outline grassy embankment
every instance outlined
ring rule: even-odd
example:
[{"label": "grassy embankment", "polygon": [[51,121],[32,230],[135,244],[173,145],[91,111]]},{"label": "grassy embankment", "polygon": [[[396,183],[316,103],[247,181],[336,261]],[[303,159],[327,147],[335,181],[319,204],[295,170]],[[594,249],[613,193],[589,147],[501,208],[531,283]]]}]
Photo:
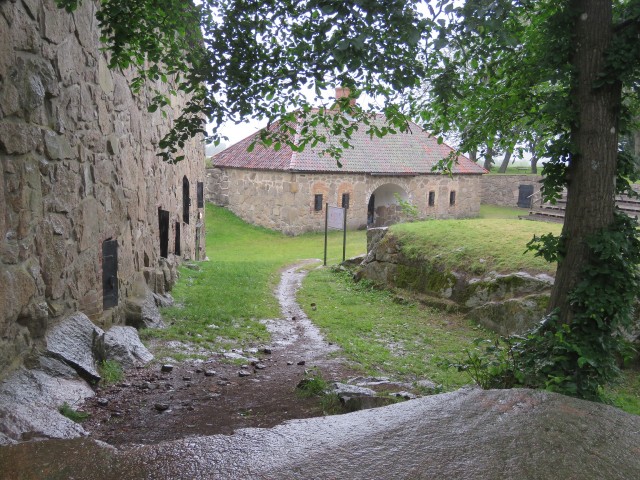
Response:
[{"label": "grassy embankment", "polygon": [[[444,367],[448,360],[460,358],[463,349],[471,346],[474,339],[480,337],[490,338],[492,334],[470,323],[461,316],[444,312],[413,302],[398,302],[392,293],[373,288],[366,281],[355,285],[348,276],[324,270],[310,272],[299,295],[302,306],[317,303],[317,310],[308,312],[313,321],[324,329],[329,340],[341,345],[347,356],[358,363],[369,374],[401,377],[408,381],[427,378],[441,385],[444,391],[450,390],[471,382],[467,375]],[[524,255],[525,246],[535,233],[539,234],[559,230],[559,225],[520,221],[516,219],[522,210],[483,206],[481,219],[418,222],[391,227],[394,234],[401,237],[404,248],[409,254],[432,256],[436,253],[447,267],[479,273],[494,270],[505,272],[520,270],[535,272],[552,272],[549,267],[530,253]]]}]

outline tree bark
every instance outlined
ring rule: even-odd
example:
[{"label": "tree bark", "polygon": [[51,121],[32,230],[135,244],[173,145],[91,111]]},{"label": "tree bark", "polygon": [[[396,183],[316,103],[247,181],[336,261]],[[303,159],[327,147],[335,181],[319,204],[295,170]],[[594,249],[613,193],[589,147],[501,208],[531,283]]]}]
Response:
[{"label": "tree bark", "polygon": [[499,168],[498,172],[501,173],[506,173],[507,168],[509,164],[513,151],[509,149],[505,151],[505,154],[501,165]]},{"label": "tree bark", "polygon": [[576,47],[572,61],[574,72],[574,85],[571,92],[576,117],[571,133],[571,137],[574,150],[570,158],[567,173],[567,202],[562,233],[565,238],[565,256],[558,264],[554,286],[552,291],[549,310],[558,308],[562,322],[571,323],[574,313],[568,299],[568,295],[582,278],[581,273],[582,267],[590,262],[590,253],[585,241],[590,236],[612,224],[615,204],[615,177],[617,156],[619,107],[621,99],[621,85],[617,83],[594,87],[595,82],[604,65],[605,53],[611,42],[613,34],[612,2],[608,0],[573,0],[572,5],[576,14],[574,26],[574,43]]},{"label": "tree bark", "polygon": [[531,157],[530,161],[531,171],[532,174],[537,174],[537,164],[539,160],[538,156],[535,154]]}]

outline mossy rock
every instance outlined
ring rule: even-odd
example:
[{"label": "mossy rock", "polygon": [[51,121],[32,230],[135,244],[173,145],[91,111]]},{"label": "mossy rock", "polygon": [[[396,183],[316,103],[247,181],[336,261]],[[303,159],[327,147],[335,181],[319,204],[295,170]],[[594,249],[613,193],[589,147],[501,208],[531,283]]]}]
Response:
[{"label": "mossy rock", "polygon": [[549,302],[549,294],[535,294],[520,298],[513,298],[502,301],[494,302],[490,302],[473,309],[466,315],[470,320],[479,324],[501,335],[520,334],[525,332],[541,320],[545,313]]}]

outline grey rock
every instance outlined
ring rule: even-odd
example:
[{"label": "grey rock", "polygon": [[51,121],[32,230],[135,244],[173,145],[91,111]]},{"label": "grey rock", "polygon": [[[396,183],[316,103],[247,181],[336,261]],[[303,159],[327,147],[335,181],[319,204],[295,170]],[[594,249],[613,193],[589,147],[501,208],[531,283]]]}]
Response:
[{"label": "grey rock", "polygon": [[248,361],[248,359],[244,356],[239,353],[235,352],[224,352],[223,357],[227,359]]},{"label": "grey rock", "polygon": [[166,373],[168,373],[172,371],[174,367],[173,365],[169,364],[163,364],[161,367],[161,372]]},{"label": "grey rock", "polygon": [[160,411],[160,412],[168,410],[170,407],[169,403],[159,402],[154,404],[154,408],[158,411]]},{"label": "grey rock", "polygon": [[545,294],[531,295],[521,298],[514,298],[501,301],[489,302],[475,308],[467,314],[467,318],[501,335],[519,334],[523,333],[540,322],[546,312],[549,297]]},{"label": "grey rock", "polygon": [[158,298],[163,299],[165,296],[157,295],[147,289],[142,295],[133,297],[126,298],[124,312],[127,325],[134,327],[138,329],[143,328],[163,328],[164,326],[160,312],[158,308]]},{"label": "grey rock", "polygon": [[269,347],[264,347],[262,350],[263,353],[266,354],[272,354],[272,349]]},{"label": "grey rock", "polygon": [[403,391],[399,391],[401,392],[395,392],[390,394],[390,396],[402,398],[406,400],[416,399],[417,397],[416,395],[409,392]]},{"label": "grey rock", "polygon": [[104,407],[108,405],[109,404],[109,400],[106,398],[102,397],[97,399],[96,400],[97,405]]},{"label": "grey rock", "polygon": [[64,403],[74,406],[93,396],[94,392],[84,380],[52,376],[40,370],[29,370],[22,368],[0,383],[0,442],[11,443],[32,439],[55,438],[72,438],[87,434],[82,427],[59,413],[58,408]]},{"label": "grey rock", "polygon": [[297,362],[297,365],[305,365],[306,363],[306,361],[304,360],[300,360],[302,361]]},{"label": "grey rock", "polygon": [[168,293],[162,294],[152,293],[153,299],[154,297],[155,304],[159,307],[165,308],[171,306],[175,304],[173,297]]},{"label": "grey rock", "polygon": [[241,377],[247,377],[251,375],[251,373],[249,371],[245,370],[241,370],[238,372],[238,376]]},{"label": "grey rock", "polygon": [[606,405],[579,400],[548,392],[517,389],[484,391],[468,389],[450,393],[430,396],[373,410],[365,410],[349,414],[299,420],[284,423],[273,428],[242,429],[231,435],[200,436],[118,451],[88,439],[57,443],[57,453],[52,460],[51,450],[27,444],[5,449],[3,459],[9,468],[26,457],[33,472],[47,468],[65,472],[68,477],[81,478],[87,463],[77,463],[78,452],[91,459],[93,471],[106,472],[113,478],[131,478],[131,472],[143,471],[147,478],[171,479],[212,478],[212,471],[220,479],[255,478],[257,470],[263,478],[291,479],[305,477],[304,472],[312,472],[313,478],[389,479],[525,479],[548,480],[575,478],[582,480],[623,480],[639,478],[640,460],[637,450],[640,439],[640,417]]},{"label": "grey rock", "polygon": [[261,363],[257,363],[256,365],[255,363],[255,369],[260,370],[266,369],[267,368],[265,364]]},{"label": "grey rock", "polygon": [[47,131],[44,135],[45,146],[48,157],[52,160],[61,160],[73,158],[75,154],[65,135],[58,135],[52,132]]},{"label": "grey rock", "polygon": [[47,374],[53,377],[72,379],[79,379],[78,373],[68,365],[59,359],[43,355],[38,358],[39,368],[40,369]]},{"label": "grey rock", "polygon": [[374,396],[377,394],[374,390],[364,387],[337,382],[333,382],[333,387],[334,393],[340,396],[358,395],[365,396]]},{"label": "grey rock", "polygon": [[420,380],[416,382],[416,387],[420,388],[429,392],[434,392],[438,390],[439,386],[434,382],[430,380]]},{"label": "grey rock", "polygon": [[353,412],[361,410],[383,407],[395,403],[393,399],[389,397],[380,397],[364,395],[341,395],[339,398],[344,409],[349,412]]},{"label": "grey rock", "polygon": [[46,347],[49,354],[62,360],[73,367],[82,375],[88,376],[91,380],[99,380],[100,376],[96,368],[96,360],[94,356],[94,352],[100,338],[103,334],[103,330],[96,326],[82,313],[76,313],[51,328],[46,335]]},{"label": "grey rock", "polygon": [[125,369],[133,368],[137,366],[142,366],[152,360],[153,356],[141,342],[136,329],[132,327],[120,326],[115,326],[105,333],[102,340],[104,348],[105,359],[116,361]]},{"label": "grey rock", "polygon": [[215,376],[216,374],[217,373],[213,370],[205,370],[204,373],[205,376],[208,377]]}]

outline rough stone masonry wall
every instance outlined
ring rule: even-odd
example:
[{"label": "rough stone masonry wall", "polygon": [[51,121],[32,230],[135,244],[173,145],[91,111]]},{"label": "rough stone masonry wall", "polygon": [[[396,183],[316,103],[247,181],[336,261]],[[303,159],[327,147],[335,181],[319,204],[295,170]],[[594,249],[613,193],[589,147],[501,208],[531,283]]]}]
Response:
[{"label": "rough stone masonry wall", "polygon": [[[204,179],[204,155],[200,138],[185,147],[186,160],[174,166],[163,163],[156,155],[158,142],[167,130],[174,114],[147,113],[150,91],[134,95],[127,83],[132,73],[109,71],[105,55],[100,51],[99,32],[95,16],[97,2],[85,0],[73,15],[56,8],[53,0],[0,0],[0,227],[0,378],[40,341],[48,327],[72,312],[82,311],[103,327],[122,320],[122,301],[146,276],[153,289],[167,268],[159,257],[158,208],[170,211],[169,251],[173,253],[176,223],[180,224],[182,257],[192,258],[195,254],[195,228],[199,212],[196,206],[196,184]],[[118,244],[118,277],[120,307],[103,310],[102,242],[114,238]],[[183,176],[189,178],[191,203],[189,225],[182,221]],[[167,263],[176,263],[170,254]]]},{"label": "rough stone masonry wall", "polygon": [[[227,168],[207,169],[207,198],[215,204],[226,206],[238,216],[248,222],[294,235],[310,231],[324,230],[325,211],[314,211],[314,195],[323,194],[323,202],[335,206],[341,206],[342,193],[349,193],[351,199],[346,221],[350,229],[365,228],[367,223],[367,207],[371,194],[380,186],[390,184],[398,185],[407,193],[409,202],[417,207],[420,219],[433,218],[470,218],[478,215],[480,203],[480,175],[456,176],[452,178],[442,175],[402,176],[376,176],[361,174],[297,173]],[[436,191],[435,206],[428,207],[428,191]],[[449,205],[449,193],[452,189],[456,191],[456,202],[454,206]]]},{"label": "rough stone masonry wall", "polygon": [[540,191],[542,175],[521,175],[497,174],[495,175],[483,175],[482,180],[482,191],[481,198],[482,204],[494,205],[512,207],[517,207],[520,185],[534,185],[534,194]]}]

